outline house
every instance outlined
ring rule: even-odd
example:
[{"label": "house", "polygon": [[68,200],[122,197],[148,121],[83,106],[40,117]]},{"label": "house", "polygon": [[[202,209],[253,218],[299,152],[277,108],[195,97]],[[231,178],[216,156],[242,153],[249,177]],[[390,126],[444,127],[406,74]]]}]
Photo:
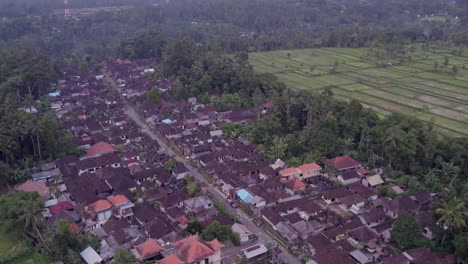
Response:
[{"label": "house", "polygon": [[387,197],[383,197],[374,201],[374,205],[378,206],[382,206],[386,214],[391,217],[395,219],[396,218],[401,214],[406,213],[411,213],[409,214],[416,212],[419,208],[418,204],[408,196],[393,200]]},{"label": "house", "polygon": [[240,240],[241,243],[245,243],[256,239],[256,235],[245,225],[244,224],[234,223],[232,226],[232,231],[238,234],[239,234]]},{"label": "house", "polygon": [[432,216],[432,214],[429,210],[428,212],[423,212],[416,215],[416,220],[418,224],[421,228],[421,234],[428,239],[433,240],[436,236],[433,232],[432,227],[434,223]]},{"label": "house", "polygon": [[279,222],[284,221],[285,221],[285,218],[281,215],[279,211],[274,209],[275,208],[269,208],[262,210],[262,218],[264,221],[272,226],[272,228],[276,230],[276,226]]},{"label": "house", "polygon": [[381,208],[376,208],[369,211],[360,215],[360,218],[363,223],[369,227],[372,227],[377,225],[381,223],[386,220],[387,217],[385,211]]},{"label": "house", "polygon": [[356,194],[358,194],[370,201],[374,200],[378,198],[378,195],[376,191],[365,186],[360,183],[354,183],[346,186],[350,191]]},{"label": "house", "polygon": [[16,190],[26,192],[36,192],[39,196],[43,198],[47,198],[50,194],[50,190],[49,189],[44,182],[41,182],[29,180],[24,183],[16,187]]},{"label": "house", "polygon": [[314,236],[321,233],[324,229],[324,225],[314,220],[308,221],[302,220],[293,224],[292,225],[292,226],[297,232],[301,238],[301,239],[306,240],[309,236]]},{"label": "house", "polygon": [[321,233],[319,234],[314,236],[310,236],[307,240],[307,241],[309,248],[308,248],[312,255],[315,255],[316,252],[321,249],[333,244],[328,238],[323,235],[323,233]]},{"label": "house", "polygon": [[154,258],[161,253],[164,249],[157,241],[153,239],[150,239],[140,244],[134,246],[134,250],[132,250],[132,252],[135,256],[137,260],[142,261],[146,261],[146,260]]},{"label": "house", "polygon": [[361,177],[363,177],[356,171],[358,170],[347,170],[349,171],[345,171],[338,174],[337,179],[341,184],[346,185],[354,183],[361,181]]},{"label": "house", "polygon": [[281,175],[282,180],[283,180],[287,181],[291,179],[299,176],[300,174],[300,170],[297,168],[293,167],[291,168],[287,168],[280,171],[279,172],[280,177]]},{"label": "house", "polygon": [[87,207],[85,207],[85,213],[87,213],[92,217],[87,219],[86,218],[86,222],[87,226],[93,229],[100,226],[106,222],[112,215],[112,204],[107,200],[102,199],[93,203]]},{"label": "house", "polygon": [[285,183],[285,188],[286,192],[292,195],[293,195],[296,193],[304,190],[306,186],[300,179],[296,178],[292,178],[292,179]]},{"label": "house", "polygon": [[285,162],[280,159],[278,159],[274,162],[276,163],[270,164],[270,166],[271,168],[276,171],[281,169],[285,168],[286,164]]},{"label": "house", "polygon": [[311,177],[319,176],[321,173],[321,168],[318,164],[314,163],[308,163],[310,164],[305,164],[300,166],[296,168],[295,167],[283,169],[284,170],[279,171],[279,174],[283,180],[288,181],[292,179],[293,178],[297,178],[301,180],[303,180],[307,179]]},{"label": "house", "polygon": [[133,212],[132,209],[135,205],[127,199],[127,197],[123,195],[114,195],[116,196],[109,197],[108,200],[112,205],[113,207],[113,215],[119,219],[123,218],[124,219],[129,219],[133,216]]},{"label": "house", "polygon": [[178,180],[185,178],[189,173],[188,169],[187,169],[183,163],[176,162],[173,168],[172,169],[172,173],[174,177]]},{"label": "house", "polygon": [[170,255],[165,257],[162,259],[158,261],[156,261],[156,264],[185,264],[178,256],[174,254],[175,255]]},{"label": "house", "polygon": [[105,142],[103,142],[101,141],[89,148],[86,155],[88,157],[93,157],[106,154],[113,153],[115,152],[115,148],[111,145]]},{"label": "house", "polygon": [[241,189],[236,192],[236,196],[243,202],[256,208],[260,208],[265,206],[266,205],[266,201],[262,197],[255,195],[254,195],[249,191],[245,189]]},{"label": "house", "polygon": [[98,169],[106,167],[110,167],[117,168],[121,166],[121,161],[119,157],[114,153],[108,153],[110,154],[99,155],[101,156],[83,158],[78,161],[76,165],[79,171],[78,174],[81,175],[84,173],[95,173]]},{"label": "house", "polygon": [[182,205],[185,211],[189,213],[197,213],[213,208],[213,202],[208,196],[204,195],[201,196],[193,197],[182,202]]},{"label": "house", "polygon": [[103,261],[103,260],[95,250],[90,246],[89,245],[86,249],[81,252],[80,251],[80,255],[87,264],[91,264],[102,263]]},{"label": "house", "polygon": [[334,245],[329,245],[327,246],[322,248],[316,251],[315,256],[314,254],[313,258],[317,263],[322,264],[334,264],[338,263],[343,264],[356,264],[356,261],[343,251],[339,249]]},{"label": "house", "polygon": [[329,190],[326,190],[321,193],[321,198],[328,204],[330,204],[338,201],[338,199],[352,194],[353,193],[344,187],[342,187],[338,188]]},{"label": "house", "polygon": [[348,232],[348,241],[351,241],[350,242],[358,247],[362,247],[368,244],[368,243],[377,241],[378,236],[375,233],[365,226],[358,228]]},{"label": "house", "polygon": [[443,264],[455,263],[456,261],[453,259],[448,257],[444,258],[433,252],[428,248],[417,248],[408,250],[400,254],[387,257],[383,259],[383,264],[401,264],[418,263]]},{"label": "house", "polygon": [[329,239],[333,241],[337,241],[342,239],[344,238],[347,231],[341,226],[339,225],[334,227],[333,227],[326,230],[322,232],[323,235]]},{"label": "house", "polygon": [[365,264],[371,262],[371,259],[365,254],[360,250],[358,249],[356,249],[352,251],[348,254],[361,264]]},{"label": "house", "polygon": [[362,184],[367,187],[370,187],[375,188],[385,183],[379,174],[375,174],[377,175],[367,176],[362,180]]},{"label": "house", "polygon": [[410,196],[410,198],[414,200],[419,206],[427,206],[429,205],[433,198],[430,192],[426,190],[422,190]]},{"label": "house", "polygon": [[358,194],[350,194],[352,195],[345,196],[338,199],[339,203],[339,207],[343,209],[344,210],[349,210],[354,206],[358,208],[360,208],[364,207],[364,206],[366,199],[360,195]]},{"label": "house", "polygon": [[341,156],[331,159],[329,159],[324,162],[325,166],[333,168],[337,170],[337,172],[341,173],[346,171],[355,170],[363,166],[361,164],[350,157],[348,156]]},{"label": "house", "polygon": [[242,251],[245,257],[249,263],[259,263],[262,261],[263,257],[267,257],[268,250],[266,246],[263,244],[259,244],[243,249]]},{"label": "house", "polygon": [[206,242],[200,239],[198,235],[192,235],[190,236],[175,242],[171,244],[174,247],[177,254],[180,258],[182,260],[189,264],[203,263],[206,264],[214,264],[221,263],[221,249],[225,246],[216,239]]},{"label": "house", "polygon": [[282,236],[290,243],[294,243],[299,237],[299,234],[287,223],[283,221],[281,221],[275,226],[275,230]]},{"label": "house", "polygon": [[298,168],[300,171],[299,179],[303,180],[312,177],[319,176],[321,173],[321,167],[316,163],[308,163],[310,164],[305,164],[298,167]]}]

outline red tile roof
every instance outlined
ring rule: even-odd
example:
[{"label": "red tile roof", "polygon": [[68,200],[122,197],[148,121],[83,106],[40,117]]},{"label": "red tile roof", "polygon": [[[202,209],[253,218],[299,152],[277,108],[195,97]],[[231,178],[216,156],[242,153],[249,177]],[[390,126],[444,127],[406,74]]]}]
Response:
[{"label": "red tile roof", "polygon": [[123,205],[124,204],[129,203],[129,200],[125,197],[127,196],[121,195],[116,195],[109,198],[108,197],[109,202],[110,202],[115,206]]},{"label": "red tile roof", "polygon": [[219,242],[216,238],[211,241],[207,242],[208,245],[214,250],[215,250],[215,251],[224,247],[224,246],[220,241]]},{"label": "red tile roof", "polygon": [[87,155],[85,155],[89,157],[93,156],[106,154],[115,152],[115,148],[111,145],[105,142],[99,142],[87,150]]},{"label": "red tile roof", "polygon": [[310,164],[305,164],[298,167],[301,171],[305,171],[321,169],[320,165],[319,165],[316,163],[308,163]]},{"label": "red tile roof", "polygon": [[135,248],[143,260],[154,256],[158,253],[164,250],[164,249],[156,240],[152,239],[150,239],[136,246],[135,247]]},{"label": "red tile roof", "polygon": [[184,215],[183,215],[178,218],[178,222],[181,224],[186,224],[190,223],[189,219]]},{"label": "red tile roof", "polygon": [[19,191],[30,192],[36,192],[40,195],[38,196],[44,197],[49,195],[49,190],[48,188],[44,182],[38,182],[30,180],[29,180],[24,183],[20,185],[15,189]]},{"label": "red tile roof", "polygon": [[56,214],[62,211],[68,210],[72,210],[74,207],[72,203],[68,201],[62,201],[64,202],[60,202],[54,205],[49,208],[50,210],[53,214]]},{"label": "red tile roof", "polygon": [[183,264],[185,263],[181,260],[175,255],[170,255],[156,262],[158,264]]},{"label": "red tile roof", "polygon": [[357,167],[361,166],[361,164],[350,157],[348,156],[342,156],[331,159],[329,159],[325,161],[325,165],[330,166],[334,166],[337,170],[341,170],[349,168]]},{"label": "red tile roof", "polygon": [[300,180],[296,178],[294,178],[285,183],[285,186],[292,190],[296,190],[304,188],[306,185]]},{"label": "red tile roof", "polygon": [[96,212],[98,212],[109,209],[113,206],[112,205],[109,201],[101,199],[102,200],[99,200],[89,206],[91,208]]},{"label": "red tile roof", "polygon": [[179,254],[182,258],[186,260],[186,262],[190,263],[202,260],[214,254],[215,254],[215,250],[214,250],[209,246],[201,241],[198,235],[192,235],[188,237],[175,242],[173,244]]}]

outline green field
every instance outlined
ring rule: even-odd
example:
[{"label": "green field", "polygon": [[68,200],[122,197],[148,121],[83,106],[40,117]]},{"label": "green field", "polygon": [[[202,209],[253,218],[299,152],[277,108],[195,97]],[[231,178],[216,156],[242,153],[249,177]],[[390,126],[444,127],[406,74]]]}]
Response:
[{"label": "green field", "polygon": [[[457,136],[468,136],[468,70],[463,68],[468,68],[468,52],[456,55],[455,51],[460,48],[433,47],[429,50],[424,50],[419,45],[412,53],[392,59],[385,59],[374,57],[375,50],[366,49],[334,48],[290,50],[256,53],[249,54],[249,61],[258,73],[273,73],[290,88],[297,89],[319,90],[329,86],[337,97],[344,100],[356,99],[360,101],[364,106],[381,114],[386,115],[392,112],[401,112],[418,118],[425,121],[433,120],[436,126],[442,131]],[[441,66],[435,72],[434,67],[435,60]],[[449,65],[444,67],[445,58],[448,58]],[[458,70],[455,74],[453,70],[454,64]],[[384,68],[383,63],[392,63]]]}]

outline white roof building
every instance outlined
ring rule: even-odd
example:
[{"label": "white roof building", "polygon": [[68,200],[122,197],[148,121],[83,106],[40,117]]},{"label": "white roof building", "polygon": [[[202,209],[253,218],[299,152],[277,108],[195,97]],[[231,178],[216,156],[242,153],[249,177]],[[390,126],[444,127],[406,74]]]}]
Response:
[{"label": "white roof building", "polygon": [[84,259],[87,264],[93,264],[100,263],[103,261],[102,259],[98,254],[92,247],[89,246],[79,254]]}]

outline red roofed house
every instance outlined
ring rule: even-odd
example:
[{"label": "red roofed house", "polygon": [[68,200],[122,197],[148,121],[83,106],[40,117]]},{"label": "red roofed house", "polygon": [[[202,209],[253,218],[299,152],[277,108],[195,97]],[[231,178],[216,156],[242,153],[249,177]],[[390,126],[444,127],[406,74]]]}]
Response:
[{"label": "red roofed house", "polygon": [[91,217],[85,220],[86,223],[88,227],[89,228],[93,229],[100,226],[106,222],[112,215],[112,205],[109,201],[102,199],[101,199],[86,207],[85,208],[85,212],[89,214]]},{"label": "red roofed house", "polygon": [[300,166],[296,168],[295,167],[283,169],[279,173],[283,180],[288,181],[292,179],[293,178],[297,178],[301,180],[307,179],[311,177],[318,176],[321,174],[321,168],[318,164],[314,163],[308,163],[310,164],[305,164]]},{"label": "red roofed house", "polygon": [[187,263],[221,263],[221,253],[220,249],[225,246],[215,239],[215,240],[209,242],[205,242],[200,239],[197,235],[192,235],[190,236],[175,242],[173,244],[176,250],[178,256]]},{"label": "red roofed house", "polygon": [[285,187],[286,192],[291,194],[292,195],[299,191],[301,191],[305,189],[306,185],[301,180],[297,178],[294,178],[285,183]]},{"label": "red roofed house", "polygon": [[298,176],[300,173],[299,169],[298,169],[294,167],[292,168],[287,168],[280,171],[279,173],[282,179],[283,180],[287,181],[293,178],[298,177]]},{"label": "red roofed house", "polygon": [[138,260],[143,261],[156,257],[159,253],[163,251],[164,249],[157,241],[153,239],[150,239],[138,245],[134,246],[134,250],[132,250],[132,252]]},{"label": "red roofed house", "polygon": [[298,168],[301,172],[299,179],[303,180],[312,177],[319,176],[321,173],[321,168],[318,164],[314,163],[308,163],[310,164],[305,164],[298,167]]},{"label": "red roofed house", "polygon": [[333,167],[339,172],[343,172],[351,170],[355,170],[363,166],[358,162],[348,156],[341,156],[336,158],[325,160],[324,164],[329,167]]},{"label": "red roofed house", "polygon": [[119,219],[123,218],[127,219],[132,217],[133,213],[132,209],[135,205],[127,199],[126,196],[122,195],[115,195],[108,198],[109,202],[113,205],[113,215]]},{"label": "red roofed house", "polygon": [[49,208],[50,210],[53,214],[57,214],[63,211],[66,211],[73,210],[74,206],[73,205],[70,201],[63,201],[54,205]]},{"label": "red roofed house", "polygon": [[156,262],[156,264],[183,264],[185,263],[176,256],[178,255],[170,255]]},{"label": "red roofed house", "polygon": [[115,148],[111,145],[105,142],[99,142],[87,150],[87,155],[85,156],[91,157],[95,156],[102,155],[115,152]]},{"label": "red roofed house", "polygon": [[49,196],[50,192],[49,189],[44,182],[41,182],[29,180],[15,188],[17,189],[15,190],[26,192],[36,192],[40,195],[39,196],[44,198],[48,196]]}]

